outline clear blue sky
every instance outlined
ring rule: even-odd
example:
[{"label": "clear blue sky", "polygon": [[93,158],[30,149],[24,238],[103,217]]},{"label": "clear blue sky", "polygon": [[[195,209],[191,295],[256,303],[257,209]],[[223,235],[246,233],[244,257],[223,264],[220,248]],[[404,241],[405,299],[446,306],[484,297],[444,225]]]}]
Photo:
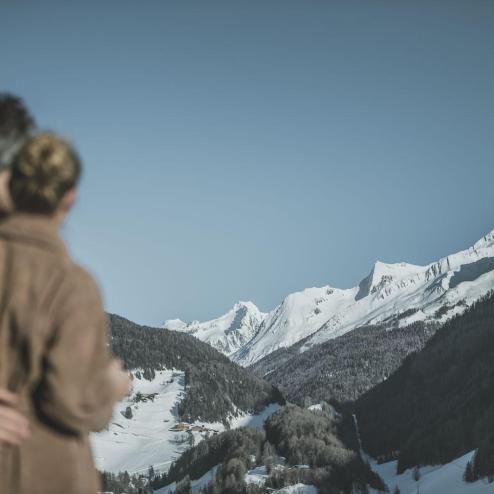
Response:
[{"label": "clear blue sky", "polygon": [[494,1],[412,1],[381,0],[301,1],[111,1],[32,1],[0,3],[0,88],[23,96],[41,126],[60,131],[75,140],[86,166],[78,205],[63,233],[77,259],[95,273],[103,288],[107,309],[142,323],[158,324],[167,318],[204,319],[222,314],[237,300],[253,300],[263,311],[273,308],[289,292],[317,285],[352,286],[368,273],[374,261],[426,263],[466,247],[494,227]]}]

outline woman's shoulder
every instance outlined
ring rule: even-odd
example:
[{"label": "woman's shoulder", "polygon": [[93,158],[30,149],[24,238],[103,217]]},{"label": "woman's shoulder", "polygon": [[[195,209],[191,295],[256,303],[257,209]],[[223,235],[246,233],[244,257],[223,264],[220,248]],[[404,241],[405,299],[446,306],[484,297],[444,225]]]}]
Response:
[{"label": "woman's shoulder", "polygon": [[65,290],[78,295],[85,295],[85,297],[90,298],[100,299],[100,290],[97,282],[94,276],[88,270],[70,259],[64,266],[64,286]]}]

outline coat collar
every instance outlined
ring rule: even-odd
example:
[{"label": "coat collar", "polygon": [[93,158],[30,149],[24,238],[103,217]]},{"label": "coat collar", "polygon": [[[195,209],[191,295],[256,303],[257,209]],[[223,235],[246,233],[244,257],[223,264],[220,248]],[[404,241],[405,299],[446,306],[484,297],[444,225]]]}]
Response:
[{"label": "coat collar", "polygon": [[0,222],[0,236],[11,240],[29,243],[50,250],[63,254],[67,253],[65,245],[61,237],[58,232],[58,227],[48,216],[38,214],[13,213]]}]

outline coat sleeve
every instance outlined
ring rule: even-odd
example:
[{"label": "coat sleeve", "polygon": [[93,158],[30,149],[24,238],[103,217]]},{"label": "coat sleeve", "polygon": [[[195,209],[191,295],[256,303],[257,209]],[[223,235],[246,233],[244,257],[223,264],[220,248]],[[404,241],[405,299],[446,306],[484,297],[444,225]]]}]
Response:
[{"label": "coat sleeve", "polygon": [[108,347],[107,318],[102,306],[99,290],[92,278],[83,269],[76,267],[63,283],[54,308],[53,325],[53,332],[49,340],[44,358],[44,367],[37,400],[39,411],[51,424],[69,432],[82,433],[101,430],[111,419],[113,407],[117,399],[115,386],[109,377],[109,366],[112,359]]}]

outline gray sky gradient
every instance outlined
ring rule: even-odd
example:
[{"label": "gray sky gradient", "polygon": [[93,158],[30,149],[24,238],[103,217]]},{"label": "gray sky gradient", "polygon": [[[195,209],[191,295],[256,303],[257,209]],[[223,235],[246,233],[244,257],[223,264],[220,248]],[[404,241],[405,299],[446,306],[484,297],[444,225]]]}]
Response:
[{"label": "gray sky gradient", "polygon": [[287,293],[313,285],[354,286],[368,273],[374,261],[425,263],[466,247],[493,228],[494,146],[494,1],[290,1],[126,1],[31,1],[0,3],[0,88],[22,95],[42,125],[74,138],[86,166],[78,205],[63,232],[73,253],[100,280],[108,309],[142,323],[158,324],[167,318],[204,319],[223,314],[236,300],[251,300],[263,310],[272,309]]}]

